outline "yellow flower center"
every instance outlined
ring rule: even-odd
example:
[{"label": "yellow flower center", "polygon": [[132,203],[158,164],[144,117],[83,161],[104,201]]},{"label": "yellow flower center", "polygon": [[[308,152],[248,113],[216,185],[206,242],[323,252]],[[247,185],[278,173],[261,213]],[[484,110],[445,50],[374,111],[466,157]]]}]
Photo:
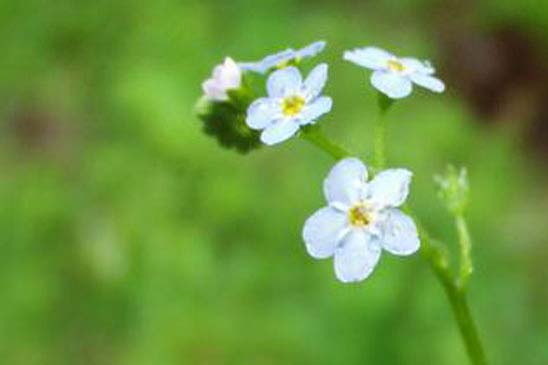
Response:
[{"label": "yellow flower center", "polygon": [[369,213],[364,206],[360,204],[353,207],[348,211],[349,219],[350,223],[354,226],[364,226],[368,225],[371,221],[371,217]]},{"label": "yellow flower center", "polygon": [[387,67],[392,71],[398,72],[402,72],[405,71],[406,68],[399,60],[393,59],[387,61]]},{"label": "yellow flower center", "polygon": [[296,95],[295,96],[291,96],[284,99],[282,103],[282,111],[285,116],[287,116],[291,117],[297,115],[302,109],[305,103],[305,99],[300,96]]},{"label": "yellow flower center", "polygon": [[301,60],[300,56],[295,58],[281,61],[274,67],[277,69],[281,69],[285,68],[289,66],[298,66]]}]

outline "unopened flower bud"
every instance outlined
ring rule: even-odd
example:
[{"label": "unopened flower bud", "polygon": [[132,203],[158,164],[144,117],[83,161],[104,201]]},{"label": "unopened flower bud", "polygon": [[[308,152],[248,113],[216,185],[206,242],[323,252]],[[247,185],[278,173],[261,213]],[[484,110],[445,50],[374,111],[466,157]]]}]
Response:
[{"label": "unopened flower bud", "polygon": [[469,190],[468,174],[466,168],[461,168],[457,170],[454,166],[449,165],[444,174],[435,176],[434,179],[437,184],[439,189],[438,193],[440,197],[444,202],[451,213],[456,214],[463,214],[468,202]]}]

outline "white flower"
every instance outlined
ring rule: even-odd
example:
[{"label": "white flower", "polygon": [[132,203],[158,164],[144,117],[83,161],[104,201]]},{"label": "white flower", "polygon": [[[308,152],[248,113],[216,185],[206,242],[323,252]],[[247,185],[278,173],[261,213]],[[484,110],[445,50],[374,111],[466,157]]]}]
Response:
[{"label": "white flower", "polygon": [[226,57],[223,64],[217,65],[214,69],[211,78],[203,82],[202,87],[207,99],[218,101],[225,101],[229,99],[226,91],[233,89],[238,89],[241,84],[242,74],[240,69],[236,63],[229,57]]},{"label": "white flower", "polygon": [[334,267],[337,278],[343,282],[354,282],[363,280],[369,276],[378,262],[383,249],[393,254],[403,256],[410,255],[416,252],[420,245],[416,226],[411,218],[397,209],[407,198],[412,173],[405,169],[389,169],[381,172],[367,183],[367,168],[358,158],[346,158],[335,165],[324,182],[324,192],[328,205],[314,213],[305,223],[302,234],[309,254],[314,258],[322,259],[334,256]]},{"label": "white flower", "polygon": [[319,53],[324,49],[326,42],[324,41],[317,41],[299,50],[294,50],[290,48],[272,55],[267,56],[260,61],[256,62],[239,63],[240,68],[245,71],[251,71],[263,74],[274,68],[281,68],[287,66],[289,62],[294,60],[299,61],[304,58],[312,57]]},{"label": "white flower", "polygon": [[301,74],[297,68],[292,66],[273,72],[267,80],[267,97],[257,99],[248,107],[246,122],[251,129],[263,131],[260,138],[263,143],[271,145],[287,140],[297,132],[301,126],[314,123],[318,117],[330,111],[332,106],[332,98],[325,96],[319,96],[327,80],[328,64],[320,64],[314,68],[303,82]]},{"label": "white flower", "polygon": [[444,82],[433,76],[435,70],[429,62],[422,62],[414,58],[399,58],[384,50],[374,47],[368,47],[344,52],[343,58],[360,66],[370,69],[374,71],[371,77],[371,82],[374,87],[389,97],[394,99],[403,98],[409,95],[412,90],[412,83],[419,85],[432,91],[440,93],[445,90]]}]

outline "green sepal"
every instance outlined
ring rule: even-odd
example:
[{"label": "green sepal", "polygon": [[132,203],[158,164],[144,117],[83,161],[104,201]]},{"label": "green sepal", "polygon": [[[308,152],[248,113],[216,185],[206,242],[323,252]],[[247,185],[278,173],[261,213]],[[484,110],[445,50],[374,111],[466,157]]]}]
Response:
[{"label": "green sepal", "polygon": [[245,122],[248,107],[252,99],[252,95],[246,91],[247,87],[228,91],[229,101],[213,101],[203,97],[198,102],[196,106],[196,111],[198,118],[202,121],[204,133],[216,139],[221,146],[228,149],[233,149],[244,154],[260,147],[261,143],[259,138],[260,132],[250,129]]}]

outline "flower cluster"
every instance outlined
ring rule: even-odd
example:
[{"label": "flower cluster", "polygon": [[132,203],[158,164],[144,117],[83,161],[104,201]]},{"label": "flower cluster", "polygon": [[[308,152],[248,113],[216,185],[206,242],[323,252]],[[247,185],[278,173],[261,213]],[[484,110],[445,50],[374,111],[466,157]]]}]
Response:
[{"label": "flower cluster", "polygon": [[[328,65],[324,63],[316,65],[304,79],[299,68],[302,60],[318,55],[325,48],[326,42],[318,41],[298,50],[290,48],[268,56],[257,62],[247,62],[237,63],[229,58],[214,69],[212,77],[203,83],[205,103],[208,107],[201,115],[206,131],[215,136],[224,146],[234,147],[243,152],[265,145],[274,145],[290,139],[304,127],[316,123],[319,118],[331,111],[333,102],[331,98],[321,94],[328,80]],[[319,210],[306,220],[302,233],[306,249],[311,256],[318,259],[333,257],[336,277],[343,282],[354,282],[363,280],[369,276],[378,262],[383,250],[395,255],[404,256],[414,254],[420,246],[417,230],[412,218],[398,209],[407,200],[412,173],[405,169],[389,169],[379,172],[369,182],[367,168],[358,158],[345,158],[334,166],[324,182],[324,190],[327,206]],[[438,93],[445,91],[445,84],[434,76],[435,71],[430,63],[407,57],[401,58],[374,46],[345,51],[343,59],[372,70],[371,83],[378,91],[392,99],[399,99],[411,95],[413,83]],[[266,95],[258,98],[247,77],[248,73],[266,75]]]}]

